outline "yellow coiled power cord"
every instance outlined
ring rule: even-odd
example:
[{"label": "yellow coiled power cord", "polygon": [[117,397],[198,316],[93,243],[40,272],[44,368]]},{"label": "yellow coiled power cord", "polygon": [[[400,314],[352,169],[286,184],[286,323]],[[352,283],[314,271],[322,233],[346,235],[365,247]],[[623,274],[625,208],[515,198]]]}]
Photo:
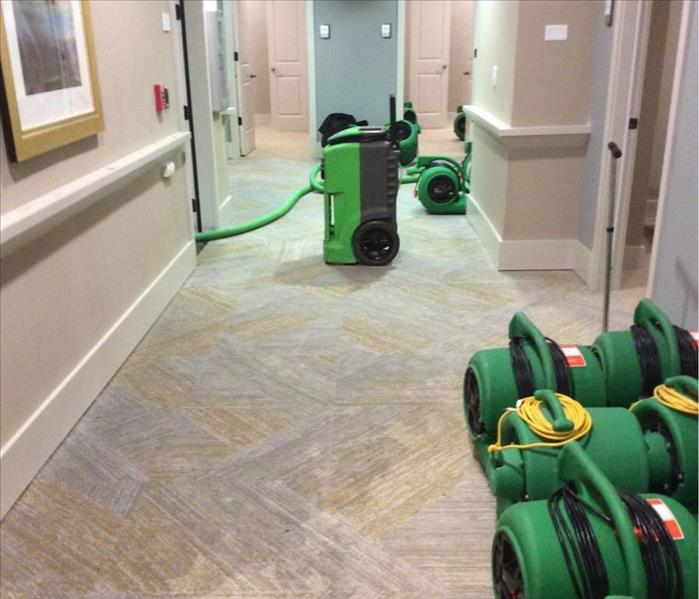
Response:
[{"label": "yellow coiled power cord", "polygon": [[[570,442],[581,438],[588,434],[592,427],[592,421],[588,411],[577,401],[565,395],[556,393],[557,398],[561,404],[566,418],[572,422],[573,426],[569,431],[556,431],[542,409],[543,402],[532,396],[521,399],[516,408],[509,408],[503,412],[498,421],[496,442],[488,447],[488,452],[496,452],[505,449],[527,449],[545,447],[560,447]],[[537,435],[550,441],[525,444],[516,444],[502,445],[502,423],[510,412],[515,412],[529,427]]]}]

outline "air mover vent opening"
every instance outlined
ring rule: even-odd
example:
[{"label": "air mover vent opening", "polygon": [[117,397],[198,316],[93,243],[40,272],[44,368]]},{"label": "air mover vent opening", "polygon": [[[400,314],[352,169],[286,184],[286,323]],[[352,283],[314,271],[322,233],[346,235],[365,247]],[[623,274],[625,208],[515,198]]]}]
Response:
[{"label": "air mover vent opening", "polygon": [[428,195],[431,201],[441,205],[449,203],[457,197],[458,191],[456,184],[451,178],[445,175],[438,175],[429,181],[427,188]]},{"label": "air mover vent opening", "polygon": [[473,369],[470,367],[465,371],[464,382],[464,408],[468,426],[473,436],[485,433],[485,427],[480,418],[480,393],[477,378]]},{"label": "air mover vent opening", "polygon": [[525,593],[524,584],[521,567],[518,561],[514,548],[510,539],[506,533],[502,532],[497,532],[493,546],[492,561],[493,581],[495,592],[495,596],[499,599],[525,599]]}]

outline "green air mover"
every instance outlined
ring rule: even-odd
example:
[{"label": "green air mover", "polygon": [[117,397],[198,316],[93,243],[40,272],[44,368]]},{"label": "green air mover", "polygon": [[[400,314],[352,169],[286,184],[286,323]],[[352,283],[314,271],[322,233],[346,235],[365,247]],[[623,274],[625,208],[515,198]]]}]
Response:
[{"label": "green air mover", "polygon": [[457,108],[457,113],[453,123],[453,130],[458,139],[463,140],[465,139],[466,127],[466,116],[463,110],[463,106],[459,105]]},{"label": "green air mover", "polygon": [[[370,265],[385,265],[392,261],[399,249],[396,216],[396,200],[399,184],[398,155],[391,132],[381,127],[351,127],[333,135],[324,149],[323,162],[325,221],[324,258],[327,263],[338,264],[349,264],[359,262]],[[391,96],[391,122],[395,124],[395,100]]]},{"label": "green air mover", "polygon": [[403,104],[403,119],[412,123],[417,124],[418,120],[417,114],[414,109],[411,101],[406,100]]},{"label": "green air mover", "polygon": [[687,509],[671,498],[657,494],[638,495],[616,489],[579,445],[573,441],[561,451],[557,466],[560,478],[570,482],[548,499],[517,504],[506,509],[498,519],[492,552],[492,568],[495,596],[499,599],[600,599],[618,597],[641,599],[695,599],[697,595],[697,522]]},{"label": "green air mover", "polygon": [[498,348],[478,351],[470,359],[464,378],[464,407],[467,424],[477,449],[477,455],[483,464],[486,460],[486,446],[494,441],[498,418],[506,408],[513,407],[519,398],[531,396],[536,389],[552,389],[574,398],[587,407],[603,407],[607,404],[601,365],[590,348],[583,346],[560,346],[554,341],[544,336],[534,324],[522,313],[515,313],[509,325],[509,348]]},{"label": "green air mover", "polygon": [[408,174],[418,174],[416,193],[419,200],[430,214],[464,214],[466,210],[466,195],[470,190],[471,152],[471,142],[466,142],[465,147],[465,156],[462,162],[443,156],[420,156],[415,167],[408,170]]},{"label": "green air mover", "polygon": [[[642,400],[631,406],[631,411],[638,420],[643,431],[648,451],[650,470],[650,489],[670,495],[693,512],[697,513],[697,483],[698,464],[697,455],[698,428],[696,398],[698,389],[697,379],[685,376],[666,379],[664,387],[657,387],[653,396]],[[689,409],[682,405],[675,405],[664,397],[668,387],[675,390],[687,399],[683,402],[690,405]]]},{"label": "green air mover", "polygon": [[651,395],[655,386],[659,384],[666,378],[682,374],[697,377],[697,350],[696,341],[689,332],[679,327],[674,326],[662,310],[648,299],[642,299],[637,306],[634,315],[634,322],[629,331],[614,331],[601,334],[594,342],[593,347],[601,362],[604,372],[610,405],[628,406],[632,402],[642,397]]},{"label": "green air mover", "polygon": [[[487,471],[492,493],[497,497],[498,512],[515,502],[548,498],[565,483],[556,472],[556,463],[566,439],[574,438],[615,486],[634,492],[656,491],[671,496],[696,513],[697,497],[697,418],[664,405],[653,397],[637,404],[633,412],[623,408],[592,408],[585,410],[578,404],[549,390],[535,391],[534,406],[545,422],[532,421],[532,413],[521,409],[505,412],[501,419],[498,443],[492,446]],[[696,398],[696,379],[687,379],[683,384],[692,387]],[[574,436],[576,420],[587,424]],[[696,402],[687,396],[686,401],[696,407]],[[671,378],[667,384],[680,384]]]},{"label": "green air mover", "polygon": [[412,163],[418,155],[418,136],[421,130],[420,125],[404,119],[396,122],[393,127],[395,139],[398,144],[399,154],[399,161],[401,166],[406,166]]}]

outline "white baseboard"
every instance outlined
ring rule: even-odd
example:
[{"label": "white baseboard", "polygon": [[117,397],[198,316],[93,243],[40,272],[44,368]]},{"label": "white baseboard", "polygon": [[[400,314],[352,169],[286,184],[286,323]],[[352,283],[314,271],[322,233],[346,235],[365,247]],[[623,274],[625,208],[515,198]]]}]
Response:
[{"label": "white baseboard", "polygon": [[589,275],[590,251],[576,239],[504,240],[473,196],[469,195],[467,199],[467,216],[479,237],[491,259],[498,270],[573,270],[587,283]]},{"label": "white baseboard", "polygon": [[0,519],[4,516],[65,437],[143,337],[196,266],[195,246],[193,241],[189,241],[146,289],[120,317],[65,378],[49,395],[26,422],[0,450]]},{"label": "white baseboard", "polygon": [[269,126],[271,122],[271,114],[254,114],[254,120],[255,126]]}]

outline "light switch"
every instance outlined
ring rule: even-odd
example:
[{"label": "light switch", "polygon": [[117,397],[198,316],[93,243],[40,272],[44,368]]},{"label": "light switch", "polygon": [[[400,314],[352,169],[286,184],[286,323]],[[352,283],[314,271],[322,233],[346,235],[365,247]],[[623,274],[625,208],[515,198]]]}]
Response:
[{"label": "light switch", "polygon": [[319,30],[320,38],[323,39],[329,39],[330,37],[330,25],[328,24],[322,24],[319,26]]},{"label": "light switch", "polygon": [[551,24],[545,26],[545,41],[563,41],[567,40],[568,34],[568,24]]},{"label": "light switch", "polygon": [[391,36],[391,24],[389,23],[383,23],[381,26],[381,37],[384,38],[390,38]]},{"label": "light switch", "polygon": [[170,14],[165,12],[163,12],[162,14],[161,12],[162,27],[162,31],[165,32],[170,32],[171,30],[171,21]]}]

